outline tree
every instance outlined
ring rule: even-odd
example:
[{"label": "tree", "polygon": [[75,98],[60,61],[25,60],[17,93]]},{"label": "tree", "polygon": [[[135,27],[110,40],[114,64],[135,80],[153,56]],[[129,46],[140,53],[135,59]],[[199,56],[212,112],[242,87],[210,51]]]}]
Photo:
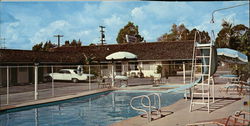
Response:
[{"label": "tree", "polygon": [[52,48],[56,47],[56,45],[51,43],[50,39],[49,41],[47,41],[44,45],[42,50],[44,51],[48,51]]},{"label": "tree", "polygon": [[52,48],[56,47],[56,45],[51,43],[50,39],[49,41],[46,41],[43,45],[43,42],[39,43],[40,44],[35,44],[32,48],[33,51],[48,51]]},{"label": "tree", "polygon": [[126,39],[126,35],[128,35],[136,37],[137,41],[135,42],[141,42],[145,39],[139,34],[139,27],[132,22],[128,22],[128,24],[123,27],[125,28],[120,29],[120,30],[116,39],[116,40],[118,44],[127,43]]},{"label": "tree", "polygon": [[66,47],[70,46],[70,44],[69,40],[66,40],[64,45],[61,46],[66,46]]},{"label": "tree", "polygon": [[68,47],[71,46],[78,47],[82,46],[82,41],[81,43],[80,38],[77,42],[74,38],[71,42],[71,44],[69,40],[66,40],[64,45],[61,46],[65,46]]},{"label": "tree", "polygon": [[[166,33],[161,36],[156,40],[164,42],[171,41],[176,41],[189,40],[193,40],[195,39],[195,35],[196,33],[197,35],[196,38],[197,39],[201,38],[201,41],[204,42],[208,42],[210,39],[208,32],[202,31],[200,31],[196,29],[195,28],[190,31],[186,28],[184,24],[179,25],[179,26],[175,24],[173,24],[171,29],[170,32],[171,33]],[[198,35],[197,33],[199,33]]]},{"label": "tree", "polygon": [[71,46],[77,46],[77,41],[74,39],[73,39],[70,45]]},{"label": "tree", "polygon": [[42,42],[38,44],[35,44],[32,48],[33,51],[41,51],[43,48],[43,43]]},{"label": "tree", "polygon": [[216,39],[216,43],[217,47],[224,48],[228,48],[229,46],[230,39],[232,35],[233,31],[232,30],[232,25],[231,23],[224,20],[223,19],[222,27],[223,27],[217,35],[218,37]]},{"label": "tree", "polygon": [[78,48],[79,47],[82,45],[82,41],[81,43],[80,38],[77,43]]},{"label": "tree", "polygon": [[234,25],[231,23],[227,21],[223,20],[222,27],[222,28],[217,35],[216,42],[217,47],[222,48],[229,48],[237,50],[245,54],[250,58],[250,43],[249,41],[250,37],[250,32],[249,28],[242,24]]}]

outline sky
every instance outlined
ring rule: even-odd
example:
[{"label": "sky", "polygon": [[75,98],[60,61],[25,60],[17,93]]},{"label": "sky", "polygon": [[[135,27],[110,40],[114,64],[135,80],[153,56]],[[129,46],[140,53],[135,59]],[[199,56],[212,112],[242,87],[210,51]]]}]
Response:
[{"label": "sky", "polygon": [[[222,27],[221,28],[222,19],[232,22],[234,25],[239,24],[243,24],[249,27],[249,5],[239,7],[226,10],[219,11],[214,14],[215,23],[211,25],[211,15],[214,10],[239,4],[249,3],[246,1],[220,1],[194,2],[173,2],[167,1],[163,2],[157,1],[49,1],[51,2],[37,1],[29,2],[0,2],[0,38],[5,38],[6,48],[11,49],[19,49],[30,50],[34,44],[50,40],[57,45],[57,38],[52,37],[57,34],[65,35],[61,40],[62,45],[66,39],[67,40],[80,39],[83,43],[83,45],[95,44],[100,43],[100,30],[99,26],[101,25],[105,26],[106,44],[116,44],[116,38],[120,29],[122,28],[130,21],[139,26],[139,34],[142,35],[147,42],[154,42],[158,40],[156,39],[165,33],[169,33],[172,25],[175,24],[179,25],[183,24],[190,30],[195,29],[208,31],[211,36],[211,31],[214,30],[216,35]],[[3,43],[3,40],[0,40]]]}]

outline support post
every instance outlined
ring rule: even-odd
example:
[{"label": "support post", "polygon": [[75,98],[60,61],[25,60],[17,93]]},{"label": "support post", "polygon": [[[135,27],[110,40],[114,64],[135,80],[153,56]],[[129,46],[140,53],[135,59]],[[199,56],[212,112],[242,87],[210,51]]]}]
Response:
[{"label": "support post", "polygon": [[88,76],[89,82],[89,90],[91,90],[91,79],[90,72],[91,68],[90,70],[90,65],[88,65],[89,67],[89,78]]},{"label": "support post", "polygon": [[35,80],[34,87],[35,85],[34,94],[34,99],[37,100],[38,92],[38,64],[35,64],[34,70],[35,74]]},{"label": "support post", "polygon": [[52,72],[51,76],[52,75],[51,79],[52,83],[52,96],[54,96],[54,81],[53,77],[54,79],[53,74],[54,76],[53,71],[53,66],[51,66],[51,74]]},{"label": "support post", "polygon": [[9,66],[7,66],[7,106],[9,103]]},{"label": "support post", "polygon": [[112,87],[114,87],[114,63],[112,61]]},{"label": "support post", "polygon": [[[186,74],[185,66],[185,62],[183,62],[183,83],[185,86],[186,82],[186,75],[185,72]],[[184,95],[186,96],[184,96],[187,101],[187,90],[185,90],[185,94]]]}]

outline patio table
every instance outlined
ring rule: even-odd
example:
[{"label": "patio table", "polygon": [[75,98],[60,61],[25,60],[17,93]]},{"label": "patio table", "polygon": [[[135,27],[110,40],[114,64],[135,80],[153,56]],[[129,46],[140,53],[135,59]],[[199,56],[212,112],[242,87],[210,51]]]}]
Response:
[{"label": "patio table", "polygon": [[117,75],[115,76],[115,80],[119,80],[120,84],[121,87],[121,84],[123,81],[127,83],[125,84],[128,85],[128,77],[127,76]]}]

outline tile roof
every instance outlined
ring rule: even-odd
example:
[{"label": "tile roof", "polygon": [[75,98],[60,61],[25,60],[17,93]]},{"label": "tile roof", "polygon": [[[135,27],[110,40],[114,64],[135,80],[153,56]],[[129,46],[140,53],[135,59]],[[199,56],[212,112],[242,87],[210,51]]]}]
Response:
[{"label": "tile roof", "polygon": [[179,41],[177,42],[159,42],[137,43],[122,44],[102,45],[85,46],[77,47],[63,47],[55,48],[52,52],[42,51],[19,50],[1,49],[0,52],[0,59],[1,63],[22,63],[26,62],[29,63],[33,63],[37,61],[41,63],[53,63],[74,64],[81,63],[84,58],[84,54],[87,56],[91,56],[95,57],[95,60],[100,61],[105,61],[105,57],[112,53],[119,51],[125,51],[133,53],[138,56],[138,60],[166,60],[164,61],[171,60],[192,60],[193,41]]}]

